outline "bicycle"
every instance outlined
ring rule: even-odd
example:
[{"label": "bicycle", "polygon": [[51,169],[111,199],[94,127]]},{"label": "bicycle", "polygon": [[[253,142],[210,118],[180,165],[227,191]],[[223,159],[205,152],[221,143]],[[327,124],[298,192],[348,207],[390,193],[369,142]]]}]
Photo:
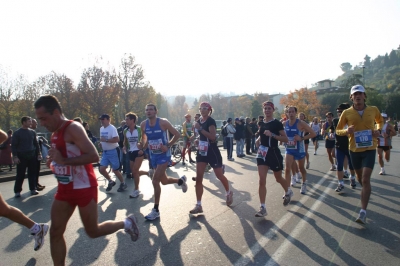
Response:
[{"label": "bicycle", "polygon": [[[171,146],[171,154],[174,158],[175,164],[181,161],[182,159],[182,152],[183,148],[181,144],[181,141],[180,141]],[[190,143],[190,147],[188,147],[185,151],[184,157],[186,157],[187,154],[189,154],[189,152],[193,152],[193,155],[191,156],[196,156],[197,154],[197,146],[195,145],[195,141],[191,141]]]}]

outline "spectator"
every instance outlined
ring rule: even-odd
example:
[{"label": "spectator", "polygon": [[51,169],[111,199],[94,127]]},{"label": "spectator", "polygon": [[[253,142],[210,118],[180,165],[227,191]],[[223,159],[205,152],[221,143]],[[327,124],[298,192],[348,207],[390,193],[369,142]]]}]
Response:
[{"label": "spectator", "polygon": [[[227,149],[226,138],[226,136],[222,136],[223,138],[223,148],[226,149]],[[227,122],[228,121],[223,121],[223,125],[221,127],[221,131],[222,133],[222,129],[226,126]]]},{"label": "spectator", "polygon": [[254,134],[253,133],[251,126],[251,119],[247,117],[245,121],[245,132],[246,150],[246,154],[248,155],[252,155],[251,148],[251,140]]},{"label": "spectator", "polygon": [[234,161],[234,158],[232,157],[233,147],[233,140],[234,134],[236,131],[235,127],[232,124],[232,118],[228,118],[227,122],[226,127],[228,134],[226,137],[227,153],[227,159],[230,161]]},{"label": "spectator", "polygon": [[258,131],[257,119],[256,118],[252,118],[252,120],[250,124],[251,125],[251,129],[253,134],[251,140],[251,152],[254,153],[256,152],[255,139],[256,141],[256,134]]},{"label": "spectator", "polygon": [[234,138],[236,141],[236,154],[238,158],[241,158],[246,156],[243,154],[244,142],[244,131],[245,127],[244,126],[239,118],[235,118],[235,128],[236,132],[234,134]]}]

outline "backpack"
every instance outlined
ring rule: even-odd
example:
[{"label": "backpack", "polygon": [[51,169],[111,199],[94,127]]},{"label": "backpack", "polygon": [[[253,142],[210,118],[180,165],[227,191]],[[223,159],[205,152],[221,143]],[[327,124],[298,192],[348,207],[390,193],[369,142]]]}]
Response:
[{"label": "backpack", "polygon": [[228,127],[224,126],[221,131],[222,136],[226,137],[228,134],[227,128]]}]

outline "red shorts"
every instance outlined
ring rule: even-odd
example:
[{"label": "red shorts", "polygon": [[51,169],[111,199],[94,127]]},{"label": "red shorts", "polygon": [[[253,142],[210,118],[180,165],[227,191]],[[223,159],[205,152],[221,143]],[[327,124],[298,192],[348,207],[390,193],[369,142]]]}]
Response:
[{"label": "red shorts", "polygon": [[82,189],[67,190],[57,191],[54,197],[58,200],[60,201],[64,201],[68,202],[71,206],[76,207],[74,206],[84,207],[86,206],[93,200],[97,203],[98,190],[96,185],[95,187],[93,187]]}]

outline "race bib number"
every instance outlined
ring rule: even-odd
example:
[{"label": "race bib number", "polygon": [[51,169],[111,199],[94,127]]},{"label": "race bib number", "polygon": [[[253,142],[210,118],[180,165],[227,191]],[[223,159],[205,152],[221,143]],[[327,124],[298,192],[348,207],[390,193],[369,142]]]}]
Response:
[{"label": "race bib number", "polygon": [[256,158],[259,159],[263,159],[265,161],[266,156],[268,151],[268,147],[266,147],[262,145],[260,145],[258,149],[257,155]]},{"label": "race bib number", "polygon": [[159,154],[164,153],[161,150],[161,145],[162,147],[163,143],[161,139],[156,139],[158,140],[150,140],[148,141],[149,145],[149,147],[148,145],[150,151],[154,154]]},{"label": "race bib number", "polygon": [[359,148],[371,147],[373,144],[372,135],[372,131],[370,130],[365,130],[361,131],[358,131],[354,132],[354,135],[356,143],[356,147]]},{"label": "race bib number", "polygon": [[58,181],[63,184],[67,184],[73,181],[71,166],[61,165],[58,164],[53,161],[50,165],[50,168]]},{"label": "race bib number", "polygon": [[198,153],[202,156],[207,156],[208,148],[209,144],[208,141],[199,141],[198,149]]},{"label": "race bib number", "polygon": [[286,147],[286,149],[297,149],[297,141],[293,139],[295,138],[293,137],[288,137],[288,141]]}]

